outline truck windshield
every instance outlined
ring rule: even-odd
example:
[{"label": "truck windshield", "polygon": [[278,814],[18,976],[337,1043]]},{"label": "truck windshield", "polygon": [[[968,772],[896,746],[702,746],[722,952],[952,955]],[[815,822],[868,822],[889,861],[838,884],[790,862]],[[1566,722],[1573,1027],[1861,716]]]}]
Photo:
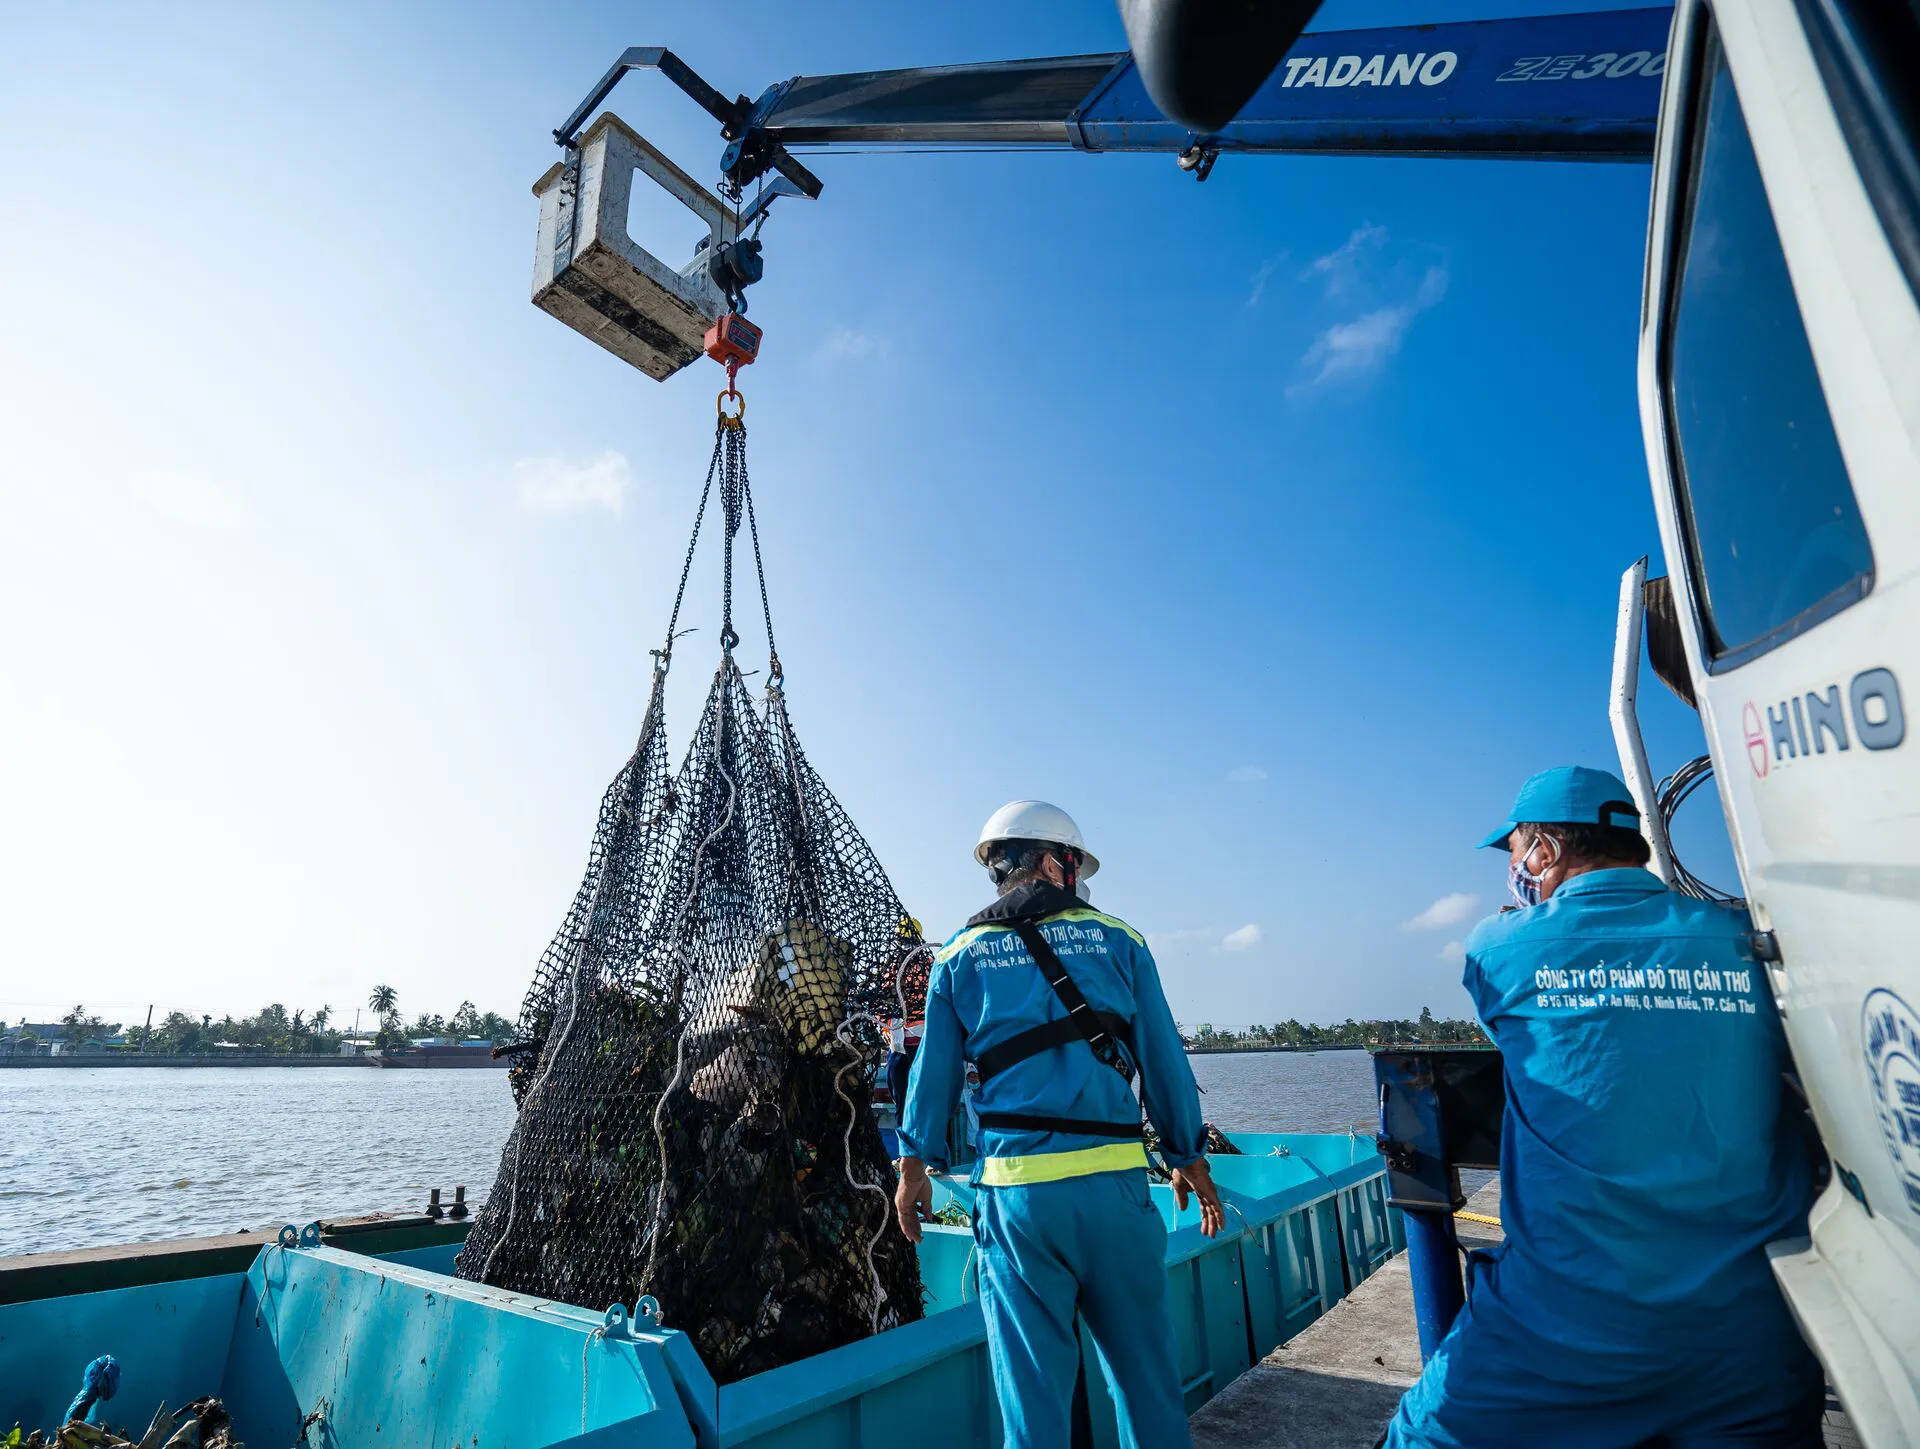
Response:
[{"label": "truck windshield", "polygon": [[1696,123],[1692,195],[1671,336],[1669,403],[1679,457],[1680,512],[1693,554],[1709,654],[1722,665],[1736,665],[1864,596],[1872,581],[1872,552],[1834,431],[1736,90],[1722,50],[1712,43]]}]

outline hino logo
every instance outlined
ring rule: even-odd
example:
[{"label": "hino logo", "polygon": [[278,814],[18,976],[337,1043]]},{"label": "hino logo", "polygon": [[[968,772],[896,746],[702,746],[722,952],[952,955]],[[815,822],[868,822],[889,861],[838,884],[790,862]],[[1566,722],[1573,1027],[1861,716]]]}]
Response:
[{"label": "hino logo", "polygon": [[1903,704],[1896,676],[1884,667],[1859,671],[1846,687],[1844,698],[1840,684],[1829,685],[1824,692],[1810,691],[1764,706],[1765,724],[1762,728],[1762,709],[1750,700],[1744,706],[1742,720],[1745,745],[1755,777],[1767,777],[1773,765],[1807,756],[1848,751],[1856,741],[1865,749],[1876,751],[1894,748],[1903,743],[1905,727]]}]

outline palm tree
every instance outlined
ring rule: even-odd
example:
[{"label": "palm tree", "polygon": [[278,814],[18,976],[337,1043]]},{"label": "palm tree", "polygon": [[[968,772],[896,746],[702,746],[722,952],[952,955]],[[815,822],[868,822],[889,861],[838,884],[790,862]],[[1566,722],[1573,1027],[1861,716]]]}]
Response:
[{"label": "palm tree", "polygon": [[376,986],[370,996],[368,1004],[375,1012],[383,1017],[390,1015],[394,1012],[397,1002],[397,992],[390,986],[384,984]]},{"label": "palm tree", "polygon": [[311,1028],[316,1031],[324,1031],[328,1026],[330,1019],[330,1007],[324,1005],[313,1013],[311,1020]]}]

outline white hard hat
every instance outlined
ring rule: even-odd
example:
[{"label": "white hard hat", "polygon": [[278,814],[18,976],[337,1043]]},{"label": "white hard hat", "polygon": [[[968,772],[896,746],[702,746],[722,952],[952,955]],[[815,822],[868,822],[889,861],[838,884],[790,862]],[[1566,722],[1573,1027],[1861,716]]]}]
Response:
[{"label": "white hard hat", "polygon": [[979,864],[987,864],[989,848],[994,842],[1011,839],[1034,840],[1068,846],[1080,852],[1082,859],[1080,877],[1092,876],[1099,868],[1098,859],[1086,849],[1079,827],[1065,811],[1049,803],[1033,800],[1017,800],[1004,805],[992,815],[983,827],[974,854]]}]

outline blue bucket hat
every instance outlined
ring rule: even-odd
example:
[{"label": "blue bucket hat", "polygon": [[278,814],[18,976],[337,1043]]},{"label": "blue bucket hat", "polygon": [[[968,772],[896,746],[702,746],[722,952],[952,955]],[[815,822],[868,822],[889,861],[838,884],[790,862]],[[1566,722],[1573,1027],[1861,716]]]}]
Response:
[{"label": "blue bucket hat", "polygon": [[1511,832],[1521,823],[1595,824],[1638,830],[1641,816],[1625,784],[1613,773],[1581,766],[1562,766],[1537,773],[1524,783],[1505,822],[1480,842],[1481,848],[1508,848]]}]

